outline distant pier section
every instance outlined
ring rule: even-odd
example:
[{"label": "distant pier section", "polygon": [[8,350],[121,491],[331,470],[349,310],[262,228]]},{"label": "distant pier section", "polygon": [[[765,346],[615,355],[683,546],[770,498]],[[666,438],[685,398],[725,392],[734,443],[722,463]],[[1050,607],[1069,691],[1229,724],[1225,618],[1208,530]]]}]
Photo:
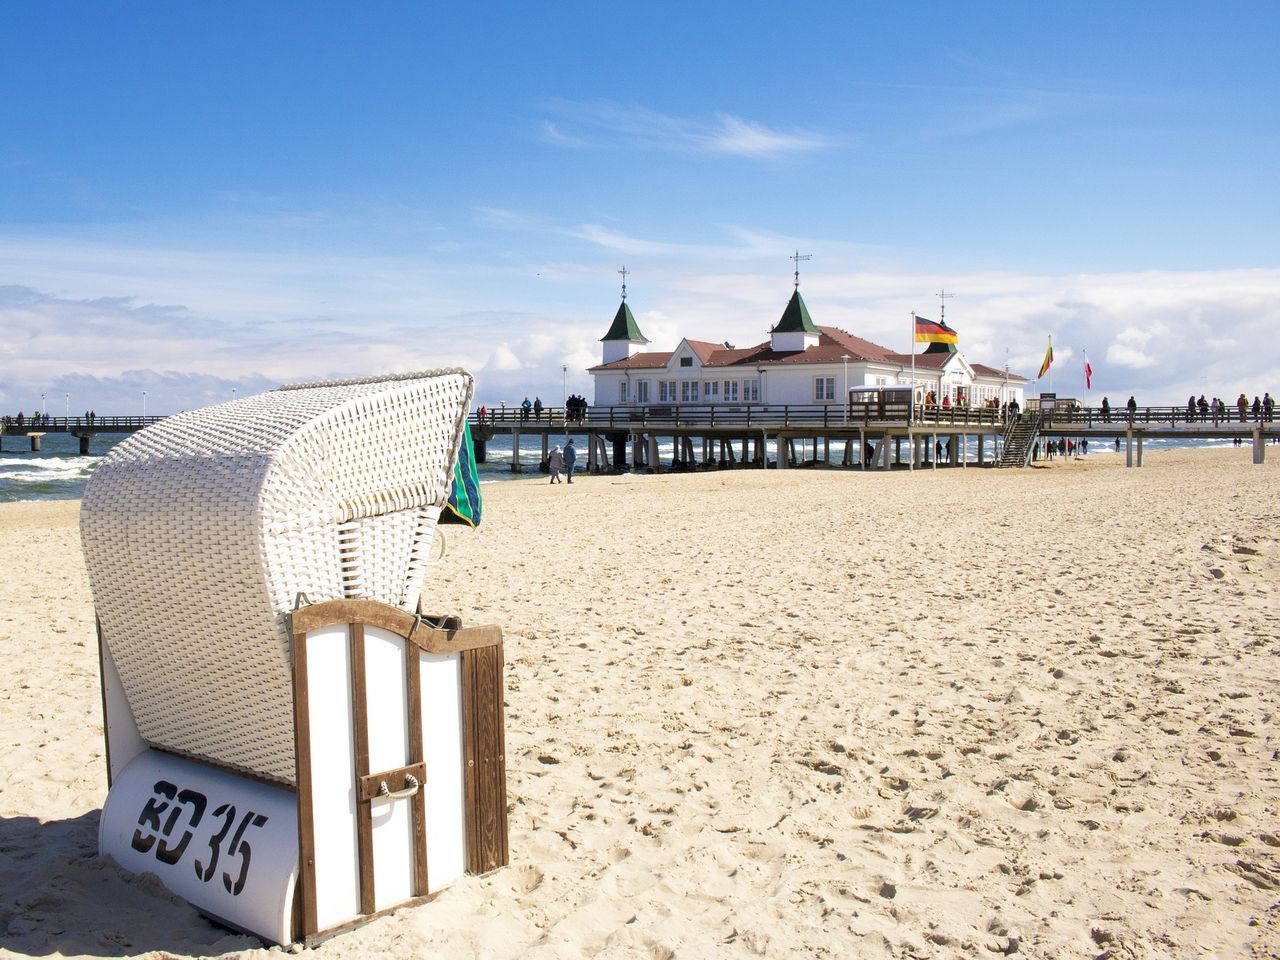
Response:
[{"label": "distant pier section", "polygon": [[[546,462],[552,438],[573,436],[586,438],[586,469],[594,473],[639,468],[655,472],[752,467],[832,466],[832,444],[844,449],[838,465],[866,470],[947,466],[1028,467],[1036,447],[1050,437],[1124,444],[1127,467],[1141,467],[1145,441],[1155,439],[1238,439],[1251,445],[1254,463],[1263,463],[1266,442],[1280,437],[1276,422],[1233,415],[1188,416],[1186,408],[1154,406],[1125,409],[1075,406],[1037,406],[1010,416],[1000,408],[851,402],[844,407],[837,403],[805,405],[733,404],[665,404],[600,406],[578,411],[544,407],[538,414],[515,407],[487,409],[483,417],[473,413],[471,423],[478,461],[485,462],[487,442],[498,434],[511,436],[513,473]],[[671,438],[672,458],[666,465],[659,460],[659,438]],[[768,460],[769,443],[773,443],[777,458]]]},{"label": "distant pier section", "polygon": [[60,433],[69,434],[78,438],[80,455],[89,455],[91,439],[98,434],[118,434],[133,433],[162,420],[163,416],[102,416],[54,417],[36,414],[29,417],[22,415],[4,415],[0,420],[0,452],[4,449],[5,440],[9,438],[22,437],[29,441],[31,452],[40,452],[42,438],[48,433]]}]

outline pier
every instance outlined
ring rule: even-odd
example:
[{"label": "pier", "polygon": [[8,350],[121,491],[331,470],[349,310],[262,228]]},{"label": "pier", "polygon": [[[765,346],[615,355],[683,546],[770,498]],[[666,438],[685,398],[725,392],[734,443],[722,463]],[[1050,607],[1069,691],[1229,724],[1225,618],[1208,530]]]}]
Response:
[{"label": "pier", "polygon": [[161,420],[163,416],[84,417],[54,417],[36,414],[28,418],[24,416],[20,422],[17,416],[7,415],[0,419],[0,452],[4,447],[5,437],[24,437],[29,440],[31,452],[40,452],[42,438],[49,433],[67,433],[79,438],[79,454],[85,455],[89,454],[92,437],[101,433],[119,434],[135,432]]},{"label": "pier", "polygon": [[[1254,463],[1264,463],[1266,441],[1280,437],[1275,422],[1222,416],[1188,417],[1185,408],[1151,406],[1134,410],[1079,407],[1029,410],[1007,419],[997,407],[948,407],[850,403],[846,409],[837,404],[791,405],[745,404],[675,404],[598,406],[581,413],[546,407],[538,415],[518,408],[487,409],[483,421],[474,413],[470,422],[478,461],[484,463],[490,438],[509,434],[512,444],[512,472],[521,472],[531,460],[535,468],[546,462],[553,437],[584,437],[587,472],[614,472],[632,468],[664,471],[765,467],[837,466],[867,470],[934,468],[939,466],[1029,467],[1035,445],[1050,436],[1113,443],[1117,437],[1125,443],[1127,467],[1141,467],[1146,439],[1240,439],[1251,444]],[[673,457],[664,465],[658,456],[659,438],[671,438]],[[844,450],[833,463],[832,445]],[[776,458],[768,459],[769,443],[775,444]],[[976,449],[976,459],[969,459],[970,440]]]}]

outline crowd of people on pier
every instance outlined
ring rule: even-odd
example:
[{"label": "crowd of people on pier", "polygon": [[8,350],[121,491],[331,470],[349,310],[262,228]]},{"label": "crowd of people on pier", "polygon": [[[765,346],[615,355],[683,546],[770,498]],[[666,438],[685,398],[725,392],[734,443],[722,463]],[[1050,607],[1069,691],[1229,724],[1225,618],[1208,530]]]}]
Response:
[{"label": "crowd of people on pier", "polygon": [[[1186,422],[1206,422],[1211,421],[1215,424],[1229,420],[1226,402],[1217,397],[1208,400],[1202,393],[1198,399],[1193,395],[1188,398],[1186,409]],[[1265,392],[1261,398],[1255,395],[1251,405],[1246,394],[1242,392],[1235,401],[1235,405],[1238,421],[1242,423],[1247,422],[1251,419],[1255,422],[1271,422],[1274,417],[1274,401],[1269,392]]]},{"label": "crowd of people on pier", "polygon": [[[6,414],[0,417],[0,423],[5,429],[14,428],[18,430],[29,429],[36,429],[42,426],[48,426],[51,419],[47,412],[33,412],[29,417],[21,409],[15,416]],[[90,427],[94,426],[96,415],[94,411],[90,410],[84,413],[83,419],[79,417],[73,418],[76,426],[86,425]]]}]

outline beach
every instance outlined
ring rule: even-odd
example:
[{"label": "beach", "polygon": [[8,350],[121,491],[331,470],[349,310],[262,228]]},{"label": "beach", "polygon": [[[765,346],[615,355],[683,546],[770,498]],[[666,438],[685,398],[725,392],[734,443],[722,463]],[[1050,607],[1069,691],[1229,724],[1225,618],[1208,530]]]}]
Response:
[{"label": "beach", "polygon": [[[379,919],[315,948],[319,957],[1043,957],[1280,957],[1280,686],[1280,454],[1255,467],[1248,449],[1166,449],[1131,471],[1114,455],[1018,470],[859,471],[805,470],[582,477],[558,487],[539,477],[486,486],[481,528],[448,527],[448,553],[427,583],[423,607],[505,630],[511,866],[484,877],[466,877],[428,904]],[[96,820],[106,791],[94,616],[77,533],[78,501],[0,504],[3,780],[0,784],[0,956],[260,956],[261,942],[214,926],[147,878],[130,878],[96,855]]]}]

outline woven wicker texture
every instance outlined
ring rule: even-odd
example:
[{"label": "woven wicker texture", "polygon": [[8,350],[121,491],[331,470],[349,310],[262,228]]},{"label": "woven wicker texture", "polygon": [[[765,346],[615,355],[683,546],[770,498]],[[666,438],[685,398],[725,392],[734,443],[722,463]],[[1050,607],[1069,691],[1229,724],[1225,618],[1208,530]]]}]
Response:
[{"label": "woven wicker texture", "polygon": [[142,736],[153,745],[292,785],[295,777],[291,661],[285,616],[301,593],[311,601],[366,597],[412,610],[418,601],[440,512],[447,496],[474,380],[465,370],[442,370],[394,378],[302,384],[167,418],[117,445],[95,470],[81,504],[81,532],[97,613]]}]

